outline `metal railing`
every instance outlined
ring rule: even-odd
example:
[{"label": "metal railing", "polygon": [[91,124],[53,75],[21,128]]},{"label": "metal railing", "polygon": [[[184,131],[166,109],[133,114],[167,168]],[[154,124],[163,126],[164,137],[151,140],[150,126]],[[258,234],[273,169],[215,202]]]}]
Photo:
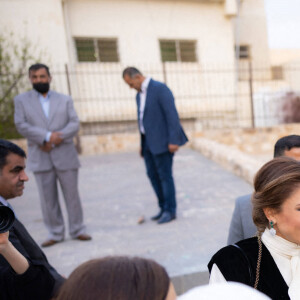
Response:
[{"label": "metal railing", "polygon": [[[168,85],[174,94],[176,105],[183,125],[191,129],[202,130],[208,128],[217,128],[264,127],[276,125],[288,118],[283,115],[289,113],[281,107],[286,103],[286,93],[290,91],[296,92],[300,90],[300,65],[285,66],[282,70],[282,78],[273,80],[270,68],[251,64],[248,60],[236,67],[204,65],[196,63],[180,63],[140,64],[136,66],[145,74]],[[73,97],[75,107],[81,122],[81,134],[101,134],[106,133],[136,131],[136,106],[135,99],[136,91],[129,89],[122,79],[122,72],[125,66],[119,63],[79,63],[75,65],[54,66],[50,68],[52,79],[51,88],[59,92],[69,94]],[[0,112],[3,116],[7,103],[11,103],[15,94],[22,92],[31,88],[26,71],[14,84],[5,101],[0,102]],[[11,78],[13,74],[2,74],[2,82],[0,87],[1,95],[5,95],[8,86],[2,83],[5,77]],[[8,127],[1,130],[10,130]],[[287,97],[291,99],[291,94]]]}]

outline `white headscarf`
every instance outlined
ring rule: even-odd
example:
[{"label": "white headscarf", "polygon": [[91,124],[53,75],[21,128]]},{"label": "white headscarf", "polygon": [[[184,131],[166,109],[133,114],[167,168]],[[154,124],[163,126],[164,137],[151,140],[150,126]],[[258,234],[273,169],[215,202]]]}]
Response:
[{"label": "white headscarf", "polygon": [[246,285],[240,283],[234,282],[228,282],[224,283],[219,283],[202,286],[194,288],[190,290],[186,293],[176,299],[179,300],[211,300],[215,299],[220,300],[241,300],[239,299],[248,300],[270,300],[270,298],[262,293]]},{"label": "white headscarf", "polygon": [[291,299],[292,300],[296,300],[300,299],[300,246],[294,243],[288,241],[278,236],[277,235],[273,236],[267,227],[262,236],[262,241],[267,248],[270,252],[276,264],[284,279],[289,287],[288,293]]}]

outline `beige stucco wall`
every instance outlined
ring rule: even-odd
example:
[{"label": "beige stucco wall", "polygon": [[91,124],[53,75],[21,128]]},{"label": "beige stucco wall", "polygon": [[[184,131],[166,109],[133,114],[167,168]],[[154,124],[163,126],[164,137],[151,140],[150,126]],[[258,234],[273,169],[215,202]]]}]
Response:
[{"label": "beige stucco wall", "polygon": [[241,44],[250,44],[251,48],[252,57],[254,64],[269,66],[270,62],[269,53],[267,28],[265,11],[264,4],[264,0],[242,0],[240,7],[240,14],[238,27],[239,29],[238,38]]},{"label": "beige stucco wall", "polygon": [[[136,118],[136,109],[134,101],[135,91],[129,89],[121,79],[122,68],[130,64],[136,65],[146,74],[158,80],[164,81],[163,67],[160,61],[159,39],[188,39],[197,40],[197,51],[198,63],[167,63],[165,67],[167,74],[167,83],[176,97],[176,103],[182,117],[210,117],[209,112],[218,110],[222,114],[226,113],[230,114],[238,107],[244,108],[240,115],[249,114],[248,99],[239,104],[235,96],[240,89],[234,73],[234,46],[237,28],[240,43],[252,44],[253,60],[268,62],[267,37],[263,0],[241,0],[240,17],[235,21],[226,14],[226,1],[203,1],[187,0],[183,1],[159,0],[148,1],[138,0],[0,0],[0,24],[19,34],[25,34],[42,49],[46,49],[48,55],[46,60],[55,71],[63,70],[65,62],[72,62],[70,69],[70,79],[75,106],[82,121],[118,120],[126,118],[130,120]],[[74,36],[83,37],[117,37],[121,63],[77,63],[73,41]],[[54,75],[52,87],[61,92],[68,93],[65,74]]]},{"label": "beige stucco wall", "polygon": [[270,55],[271,65],[274,66],[278,66],[283,65],[287,63],[300,61],[300,49],[287,49],[283,48],[281,49],[270,49]]},{"label": "beige stucco wall", "polygon": [[[82,37],[88,36],[93,37],[118,37],[119,41],[120,58],[121,62],[132,63],[136,64],[145,62],[152,63],[160,62],[160,58],[159,39],[187,39],[198,40],[197,47],[197,53],[199,62],[204,63],[229,62],[233,60],[233,36],[230,20],[224,17],[224,3],[205,3],[198,1],[169,1],[165,0],[157,1],[143,1],[133,0],[129,1],[117,0],[108,1],[100,0],[73,0],[68,2],[68,12],[71,35]],[[223,52],[218,51],[221,47]]]},{"label": "beige stucco wall", "polygon": [[[158,80],[164,80],[160,54],[159,39],[189,39],[197,41],[197,50],[198,63],[166,63],[165,68],[167,75],[167,84],[172,90],[176,98],[176,103],[183,117],[195,117],[198,113],[202,114],[211,109],[211,95],[215,93],[215,88],[219,87],[224,95],[223,100],[217,106],[221,111],[226,105],[226,109],[232,110],[234,106],[233,96],[235,88],[235,77],[233,73],[201,72],[212,65],[216,71],[219,67],[234,69],[234,38],[231,19],[225,16],[224,2],[204,1],[135,1],[115,0],[111,1],[97,0],[72,0],[67,2],[68,20],[71,37],[117,37],[118,41],[120,60],[119,64],[105,64],[83,63],[75,64],[74,68],[77,72],[88,73],[83,70],[91,70],[91,75],[75,75],[72,79],[78,88],[74,91],[75,104],[79,112],[81,119],[86,121],[103,120],[107,118],[107,111],[113,111],[114,119],[118,120],[117,112],[122,111],[121,117],[127,115],[130,120],[136,118],[136,108],[132,100],[135,96],[135,91],[130,91],[121,78],[122,69],[126,66],[131,64],[137,66],[143,72]],[[80,101],[75,101],[78,99],[98,99],[98,101],[89,101],[82,105]],[[114,102],[104,100],[119,96],[120,101]],[[111,69],[109,86],[108,86],[106,76]],[[91,85],[92,76],[96,83]],[[73,52],[72,57],[76,63],[75,55]],[[186,95],[191,95],[187,102]],[[83,16],[89,16],[86,21]]]},{"label": "beige stucco wall", "polygon": [[67,48],[63,17],[61,0],[0,0],[0,26],[2,35],[12,33],[16,41],[19,41],[25,37],[31,42],[31,46],[32,56],[38,57],[41,52],[43,53],[42,58],[47,63],[58,65],[68,62]]}]

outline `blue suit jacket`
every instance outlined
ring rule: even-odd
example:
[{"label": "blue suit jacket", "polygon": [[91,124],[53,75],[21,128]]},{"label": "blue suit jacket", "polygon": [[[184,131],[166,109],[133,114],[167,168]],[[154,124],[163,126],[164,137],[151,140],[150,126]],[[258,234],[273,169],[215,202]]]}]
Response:
[{"label": "blue suit jacket", "polygon": [[[147,138],[147,144],[152,154],[160,154],[168,151],[168,144],[175,144],[180,146],[186,143],[188,140],[181,126],[178,114],[176,109],[173,95],[170,89],[165,84],[151,79],[147,89],[146,101],[143,118],[143,125],[145,130],[145,134]],[[139,120],[140,94],[138,93],[136,97],[137,103],[137,108],[138,122]]]}]

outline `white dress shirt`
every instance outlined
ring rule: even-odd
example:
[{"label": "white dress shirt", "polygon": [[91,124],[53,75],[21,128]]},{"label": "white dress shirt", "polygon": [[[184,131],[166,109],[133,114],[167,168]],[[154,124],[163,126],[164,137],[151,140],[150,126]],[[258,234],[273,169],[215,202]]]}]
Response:
[{"label": "white dress shirt", "polygon": [[146,103],[147,91],[148,86],[151,79],[151,77],[146,77],[144,81],[142,83],[141,87],[141,91],[139,92],[140,98],[139,116],[139,125],[141,133],[145,134],[145,130],[143,124],[143,119],[144,111]]},{"label": "white dress shirt", "polygon": [[[47,118],[48,120],[49,116],[50,100],[50,91],[49,91],[46,96],[45,98],[42,94],[38,93],[39,99],[40,102],[45,115]],[[52,132],[47,132],[46,136],[45,137],[45,141],[49,142],[50,138]]]}]

